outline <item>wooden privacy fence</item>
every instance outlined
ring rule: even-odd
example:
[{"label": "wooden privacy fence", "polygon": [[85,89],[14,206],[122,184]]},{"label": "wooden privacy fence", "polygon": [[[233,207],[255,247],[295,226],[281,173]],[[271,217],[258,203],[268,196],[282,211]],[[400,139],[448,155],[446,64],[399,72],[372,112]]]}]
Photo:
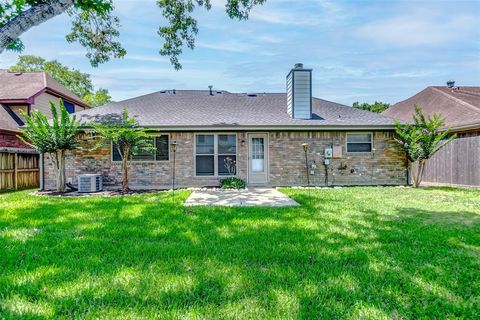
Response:
[{"label": "wooden privacy fence", "polygon": [[27,150],[10,149],[12,150],[0,150],[0,191],[11,190],[15,190],[29,188],[34,188],[39,186],[40,177],[39,166],[39,155],[33,151]]},{"label": "wooden privacy fence", "polygon": [[467,186],[480,186],[480,135],[478,136],[473,136],[457,138],[448,144],[439,151],[430,159],[426,163],[423,182],[428,183]]}]

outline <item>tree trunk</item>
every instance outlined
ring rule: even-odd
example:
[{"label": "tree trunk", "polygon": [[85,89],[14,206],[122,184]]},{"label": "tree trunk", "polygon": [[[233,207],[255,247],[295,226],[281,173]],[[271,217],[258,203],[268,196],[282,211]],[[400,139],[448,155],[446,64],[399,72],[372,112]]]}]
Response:
[{"label": "tree trunk", "polygon": [[423,179],[424,170],[425,166],[425,161],[427,160],[420,160],[419,163],[419,172],[417,177],[418,181],[417,185],[418,187],[421,183]]},{"label": "tree trunk", "polygon": [[425,164],[425,160],[422,159],[418,161],[417,169],[412,171],[413,183],[413,185],[411,185],[415,188],[419,186],[422,180],[424,169]]},{"label": "tree trunk", "polygon": [[65,168],[65,150],[58,150],[58,151],[52,154],[50,154],[50,157],[54,165],[54,168],[56,180],[56,191],[59,192],[65,192],[66,190]]},{"label": "tree trunk", "polygon": [[126,192],[125,191],[129,190],[128,169],[128,162],[129,158],[130,148],[129,146],[124,145],[123,152],[121,169],[122,171],[122,180],[121,185],[122,191]]},{"label": "tree trunk", "polygon": [[[412,162],[409,160],[407,160],[407,182],[408,186],[409,184],[414,181],[410,181],[415,179],[413,179]],[[412,184],[413,186],[413,183]]]},{"label": "tree trunk", "polygon": [[128,168],[127,159],[123,159],[122,162],[122,178],[121,185],[122,191],[127,191],[128,189]]},{"label": "tree trunk", "polygon": [[74,4],[75,0],[50,0],[44,3],[35,5],[21,13],[17,16],[8,22],[2,27],[0,29],[0,53],[13,41],[19,38],[20,36],[31,28],[40,24],[64,12]]}]

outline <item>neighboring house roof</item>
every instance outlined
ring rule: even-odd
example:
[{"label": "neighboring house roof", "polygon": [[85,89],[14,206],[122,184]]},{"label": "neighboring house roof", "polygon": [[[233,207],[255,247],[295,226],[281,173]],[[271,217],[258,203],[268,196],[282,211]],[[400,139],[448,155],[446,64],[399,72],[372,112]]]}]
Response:
[{"label": "neighboring house roof", "polygon": [[363,129],[362,128],[386,127],[393,128],[393,121],[387,117],[325,100],[313,98],[312,119],[308,120],[292,119],[287,112],[287,97],[285,93],[261,93],[254,96],[223,91],[214,91],[214,95],[210,95],[208,90],[177,90],[175,91],[162,91],[106,105],[77,113],[77,117],[85,122],[92,121],[98,121],[103,118],[118,118],[124,108],[128,109],[129,115],[137,118],[139,125],[147,127],[157,127],[174,130],[178,129],[195,128],[199,129],[206,128],[237,128],[244,127],[305,129],[311,127],[333,128],[344,127]]},{"label": "neighboring house roof", "polygon": [[48,92],[69,100],[83,107],[90,108],[84,101],[62,85],[45,72],[11,72],[7,70],[0,70],[0,102],[11,103],[20,102],[30,103],[33,101],[34,97],[44,92]]},{"label": "neighboring house roof", "polygon": [[419,105],[424,113],[430,115],[434,113],[439,114],[446,120],[446,126],[451,128],[458,129],[473,127],[480,127],[480,87],[458,87],[452,88],[436,86],[431,86],[411,97],[395,104],[383,112],[383,115],[396,119],[407,121],[411,121],[414,110],[414,105]]},{"label": "neighboring house roof", "polygon": [[18,127],[20,126],[19,125],[4,106],[0,104],[0,130],[4,130],[16,132],[19,132]]}]

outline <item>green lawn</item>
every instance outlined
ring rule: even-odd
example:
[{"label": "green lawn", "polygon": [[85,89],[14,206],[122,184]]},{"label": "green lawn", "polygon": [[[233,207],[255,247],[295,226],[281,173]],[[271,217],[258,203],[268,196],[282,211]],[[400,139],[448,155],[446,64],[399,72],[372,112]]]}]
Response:
[{"label": "green lawn", "polygon": [[[217,208],[211,207],[187,209],[172,205],[170,192],[124,197],[63,198],[29,196],[29,191],[0,195],[0,318],[122,318],[148,318],[307,319],[333,319],[476,318],[480,313],[480,190],[385,188],[314,189],[311,203],[305,190],[289,189],[283,190],[304,205],[296,208]],[[184,190],[176,199],[183,202],[189,194]]]}]

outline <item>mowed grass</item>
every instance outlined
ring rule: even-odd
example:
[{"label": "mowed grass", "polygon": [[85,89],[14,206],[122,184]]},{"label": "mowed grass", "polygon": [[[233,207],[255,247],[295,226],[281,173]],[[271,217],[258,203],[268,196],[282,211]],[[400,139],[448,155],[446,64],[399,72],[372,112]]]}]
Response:
[{"label": "mowed grass", "polygon": [[[0,319],[46,318],[191,319],[333,319],[477,318],[480,314],[480,190],[388,188],[357,187],[352,188],[311,190],[311,202],[307,190],[289,189],[282,190],[303,205],[295,208],[186,208],[172,205],[171,193],[165,192],[124,197],[59,198],[30,196],[28,191],[0,195]],[[176,198],[180,204],[190,192],[182,191]]]}]

